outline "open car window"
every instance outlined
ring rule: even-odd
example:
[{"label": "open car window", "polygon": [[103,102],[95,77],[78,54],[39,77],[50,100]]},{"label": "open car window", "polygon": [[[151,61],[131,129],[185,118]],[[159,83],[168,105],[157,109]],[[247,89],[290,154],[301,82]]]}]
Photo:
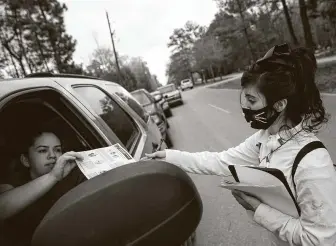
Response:
[{"label": "open car window", "polygon": [[56,136],[61,140],[63,152],[72,151],[81,151],[108,146],[106,142],[100,138],[93,127],[89,125],[85,118],[72,106],[70,102],[57,92],[49,89],[44,89],[32,92],[21,94],[10,101],[0,109],[0,154],[2,157],[2,163],[0,173],[0,183],[8,183],[5,181],[20,174],[22,167],[19,162],[21,151],[20,143],[22,135],[27,133],[36,126],[42,126],[53,130]]}]

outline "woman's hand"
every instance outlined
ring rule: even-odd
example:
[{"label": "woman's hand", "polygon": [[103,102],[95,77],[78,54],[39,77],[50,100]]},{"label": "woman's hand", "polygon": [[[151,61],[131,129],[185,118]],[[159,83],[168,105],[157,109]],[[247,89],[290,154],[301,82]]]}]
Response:
[{"label": "woman's hand", "polygon": [[59,181],[66,177],[76,165],[75,159],[76,160],[82,160],[83,158],[80,154],[72,151],[71,152],[67,152],[60,156],[56,162],[55,166],[53,168],[50,173],[57,181]]},{"label": "woman's hand", "polygon": [[147,154],[146,152],[145,156],[147,157],[145,157],[140,160],[155,159],[162,159],[166,158],[166,153],[163,149],[163,151],[158,151],[151,154]]},{"label": "woman's hand", "polygon": [[258,208],[261,203],[257,198],[251,196],[239,191],[233,189],[232,194],[234,197],[238,202],[240,204],[247,210],[251,210],[251,211],[255,212],[257,208]]}]

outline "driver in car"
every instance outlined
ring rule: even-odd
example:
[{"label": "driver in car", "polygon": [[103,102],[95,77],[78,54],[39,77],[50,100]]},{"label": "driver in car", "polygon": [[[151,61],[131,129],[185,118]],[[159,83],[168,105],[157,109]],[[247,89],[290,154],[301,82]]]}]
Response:
[{"label": "driver in car", "polygon": [[[43,130],[39,129],[31,132],[25,136],[22,146],[19,163],[13,175],[9,175],[8,179],[5,184],[0,184],[0,225],[2,224],[3,229],[1,229],[6,237],[7,243],[15,245],[28,245],[31,239],[32,234],[46,213],[57,200],[61,196],[69,189],[62,186],[60,181],[67,177],[76,165],[75,159],[81,160],[82,156],[78,153],[72,152],[63,153],[60,139],[54,133],[48,129]],[[62,189],[54,189],[57,187]]]}]

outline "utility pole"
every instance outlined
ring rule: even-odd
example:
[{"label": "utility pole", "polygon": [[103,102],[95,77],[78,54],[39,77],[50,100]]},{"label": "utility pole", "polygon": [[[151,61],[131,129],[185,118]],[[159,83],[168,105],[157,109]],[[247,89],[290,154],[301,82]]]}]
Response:
[{"label": "utility pole", "polygon": [[120,82],[124,80],[123,79],[120,69],[117,53],[115,48],[114,37],[113,39],[114,32],[111,31],[111,29],[108,13],[106,10],[106,15],[108,23],[110,33],[111,37],[112,45],[115,58],[116,62],[117,69],[120,80]]}]

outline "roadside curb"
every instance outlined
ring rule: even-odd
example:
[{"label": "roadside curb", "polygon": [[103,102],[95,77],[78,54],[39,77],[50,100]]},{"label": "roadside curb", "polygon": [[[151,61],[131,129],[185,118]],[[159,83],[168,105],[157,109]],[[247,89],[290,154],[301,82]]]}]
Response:
[{"label": "roadside curb", "polygon": [[203,87],[206,88],[212,88],[216,89],[216,87],[220,85],[225,84],[232,81],[237,79],[241,77],[241,74],[237,74],[239,75],[236,75],[225,80],[217,82],[213,84],[206,86]]}]

